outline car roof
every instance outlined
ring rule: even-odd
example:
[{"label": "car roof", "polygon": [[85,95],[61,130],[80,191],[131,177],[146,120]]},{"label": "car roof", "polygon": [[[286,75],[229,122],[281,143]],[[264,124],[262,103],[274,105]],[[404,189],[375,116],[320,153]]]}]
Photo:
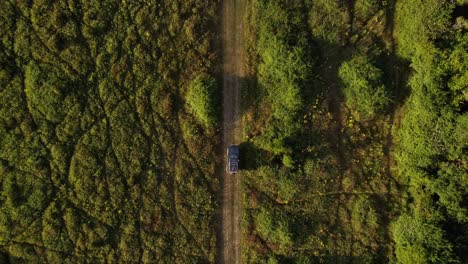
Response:
[{"label": "car roof", "polygon": [[228,147],[228,149],[229,153],[236,154],[240,153],[239,152],[239,146],[235,145],[232,145]]}]

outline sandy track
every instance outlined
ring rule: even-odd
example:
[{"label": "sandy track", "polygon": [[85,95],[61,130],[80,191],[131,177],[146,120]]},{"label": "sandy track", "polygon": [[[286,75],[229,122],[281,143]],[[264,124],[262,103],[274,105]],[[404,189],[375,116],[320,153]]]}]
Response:
[{"label": "sandy track", "polygon": [[[227,147],[232,144],[241,144],[241,107],[240,100],[243,72],[243,16],[244,0],[224,0],[222,3],[222,41],[223,63],[223,151],[222,155],[225,157],[225,152]],[[241,239],[240,222],[241,224],[240,178],[241,174],[234,175],[229,175],[223,170],[220,176],[222,187],[222,231],[221,229],[222,248],[220,254],[222,263],[241,263]],[[223,168],[225,168],[225,159],[224,157]]]}]

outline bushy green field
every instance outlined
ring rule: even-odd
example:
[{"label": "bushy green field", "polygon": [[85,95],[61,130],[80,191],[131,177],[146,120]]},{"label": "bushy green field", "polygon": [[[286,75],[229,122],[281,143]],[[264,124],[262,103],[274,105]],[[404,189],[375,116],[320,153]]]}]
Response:
[{"label": "bushy green field", "polygon": [[369,0],[347,1],[248,1],[246,21],[247,80],[244,93],[244,142],[242,146],[243,159],[244,229],[243,252],[246,263],[465,263],[467,239],[466,213],[467,207],[467,149],[468,121],[466,111],[467,97],[467,29],[453,24],[452,12],[455,1],[375,1]]},{"label": "bushy green field", "polygon": [[217,182],[214,177],[215,149],[219,136],[215,132],[218,125],[218,87],[213,80],[217,61],[213,23],[217,20],[217,1],[165,1],[4,1],[0,5],[0,250],[16,263],[127,263],[140,262],[163,263],[187,263],[214,262],[216,251],[215,220]]}]

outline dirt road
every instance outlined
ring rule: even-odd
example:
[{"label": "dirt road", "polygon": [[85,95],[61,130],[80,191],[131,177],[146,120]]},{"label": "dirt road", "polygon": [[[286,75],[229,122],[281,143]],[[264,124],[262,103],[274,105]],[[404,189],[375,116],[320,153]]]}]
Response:
[{"label": "dirt road", "polygon": [[[222,5],[222,40],[223,62],[223,151],[222,155],[225,156],[226,149],[230,144],[241,144],[241,110],[240,99],[243,71],[243,16],[244,0],[223,0]],[[220,254],[222,263],[241,263],[240,224],[241,219],[240,182],[241,174],[233,175],[229,175],[223,170],[223,175],[221,175],[222,189],[222,228],[221,232],[222,244],[222,248]],[[224,169],[226,164],[224,158]]]}]

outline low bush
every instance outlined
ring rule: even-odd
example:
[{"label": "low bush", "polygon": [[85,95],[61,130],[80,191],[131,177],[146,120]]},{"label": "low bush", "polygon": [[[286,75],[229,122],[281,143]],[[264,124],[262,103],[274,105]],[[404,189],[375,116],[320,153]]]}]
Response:
[{"label": "low bush", "polygon": [[278,251],[282,253],[289,247],[291,246],[292,242],[291,234],[290,234],[285,222],[276,215],[267,209],[261,208],[259,212],[254,216],[254,222],[256,229],[261,238],[270,243],[274,244],[275,247],[278,247]]},{"label": "low bush", "polygon": [[352,211],[352,215],[351,215],[354,227],[361,231],[375,230],[379,227],[380,217],[376,211],[372,201],[366,196],[360,196],[355,202]]}]

